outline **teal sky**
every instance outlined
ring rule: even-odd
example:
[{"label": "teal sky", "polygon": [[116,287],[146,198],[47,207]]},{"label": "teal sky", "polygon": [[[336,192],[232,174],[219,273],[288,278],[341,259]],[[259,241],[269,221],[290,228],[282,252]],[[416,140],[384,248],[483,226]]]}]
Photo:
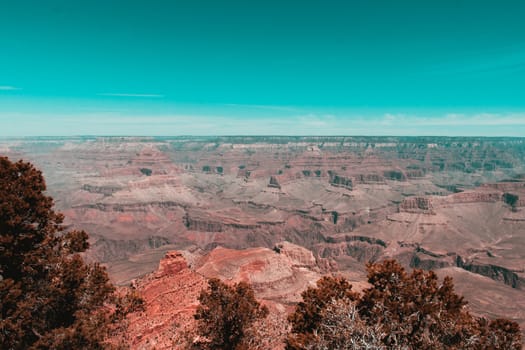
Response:
[{"label": "teal sky", "polygon": [[343,135],[444,135],[525,136],[525,1],[443,0],[301,0],[228,1],[212,0],[89,0],[0,0],[0,136],[67,135],[211,135],[216,134]]}]

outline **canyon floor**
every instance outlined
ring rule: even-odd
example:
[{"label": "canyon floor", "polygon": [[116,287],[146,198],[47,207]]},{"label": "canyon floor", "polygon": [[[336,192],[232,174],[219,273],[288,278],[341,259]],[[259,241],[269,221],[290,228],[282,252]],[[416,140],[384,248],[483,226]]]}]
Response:
[{"label": "canyon floor", "polygon": [[[91,246],[87,258],[105,264],[114,282],[120,285],[137,284],[149,299],[147,313],[157,319],[147,324],[134,323],[142,337],[133,340],[138,348],[166,344],[177,317],[191,318],[198,293],[208,277],[219,277],[228,281],[248,280],[253,284],[259,298],[272,307],[274,317],[283,318],[300,296],[300,292],[324,274],[339,273],[350,279],[358,290],[366,284],[366,263],[394,257],[407,267],[436,270],[439,276],[453,276],[458,293],[464,294],[476,314],[514,319],[525,329],[525,138],[367,137],[179,137],[167,138],[77,137],[73,138],[17,138],[0,140],[0,154],[30,161],[43,170],[49,193],[55,198],[57,208],[65,214],[68,226],[85,230],[90,234]],[[172,293],[186,295],[180,310],[165,312],[173,302],[158,296],[168,297]]]}]

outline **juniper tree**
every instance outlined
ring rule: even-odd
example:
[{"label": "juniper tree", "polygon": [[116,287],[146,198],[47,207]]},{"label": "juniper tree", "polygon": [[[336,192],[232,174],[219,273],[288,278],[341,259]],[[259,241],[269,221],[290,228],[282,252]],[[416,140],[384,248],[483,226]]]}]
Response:
[{"label": "juniper tree", "polygon": [[113,287],[104,268],[98,264],[86,264],[80,254],[89,247],[87,234],[83,231],[65,231],[62,214],[55,212],[53,199],[45,194],[46,186],[42,173],[31,164],[23,161],[13,162],[5,157],[0,157],[0,343],[3,349],[78,349],[83,348],[98,349],[106,347],[104,340],[111,325],[119,321],[139,299],[126,297],[120,300],[115,296]]}]

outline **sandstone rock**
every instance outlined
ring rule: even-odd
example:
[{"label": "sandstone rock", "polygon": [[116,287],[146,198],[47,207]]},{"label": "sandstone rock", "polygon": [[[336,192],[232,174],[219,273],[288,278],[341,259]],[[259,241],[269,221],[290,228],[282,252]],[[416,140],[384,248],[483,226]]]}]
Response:
[{"label": "sandstone rock", "polygon": [[388,170],[383,173],[383,174],[385,178],[392,180],[401,181],[405,181],[407,180],[407,176],[402,171],[396,170]]},{"label": "sandstone rock", "polygon": [[173,276],[183,270],[188,268],[187,262],[182,253],[175,251],[171,251],[166,253],[165,257],[160,261],[159,266],[157,270],[154,275],[156,279],[157,278],[168,277]]},{"label": "sandstone rock", "polygon": [[156,272],[135,281],[137,291],[145,301],[145,311],[134,313],[128,316],[129,327],[127,331],[127,336],[131,349],[156,349],[160,350],[175,349],[184,349],[184,332],[191,329],[194,325],[193,315],[198,304],[198,297],[202,289],[206,288],[207,284],[206,279],[188,268],[185,260],[180,252],[174,251],[167,253],[159,264],[159,268]]},{"label": "sandstone rock", "polygon": [[268,319],[263,321],[264,332],[273,340],[268,342],[270,349],[282,349],[284,337],[286,333],[286,316],[292,309],[289,303],[299,301],[302,290],[318,281],[320,275],[312,253],[304,248],[285,242],[279,244],[280,254],[269,249],[259,248],[240,250],[232,250],[219,247],[202,258],[196,271],[189,268],[183,252],[170,250],[160,262],[157,271],[133,282],[138,292],[145,299],[145,311],[128,315],[129,327],[126,336],[132,349],[185,349],[184,333],[192,330],[195,326],[193,315],[198,304],[198,296],[201,290],[207,287],[206,278],[213,277],[219,278],[228,283],[247,281],[253,285],[258,298],[262,298],[261,302],[269,308],[270,312]]},{"label": "sandstone rock", "polygon": [[279,243],[275,245],[274,250],[278,253],[287,257],[291,260],[293,267],[303,267],[315,270],[317,269],[317,265],[316,260],[312,252],[303,247],[285,241]]},{"label": "sandstone rock", "polygon": [[352,190],[353,188],[353,180],[350,178],[348,178],[331,173],[329,183],[333,186],[347,188],[345,189]]},{"label": "sandstone rock", "polygon": [[433,207],[431,198],[421,197],[411,197],[403,200],[399,207],[400,211],[409,212],[433,213],[432,209]]},{"label": "sandstone rock", "polygon": [[[13,157],[32,161],[44,171],[49,192],[56,200],[58,208],[66,214],[68,226],[87,230],[93,238],[91,258],[104,261],[122,283],[154,269],[166,249],[185,249],[189,247],[211,250],[220,245],[230,248],[263,247],[273,248],[277,242],[287,240],[311,248],[325,270],[339,268],[342,273],[364,272],[353,280],[366,279],[363,263],[370,259],[397,258],[415,266],[434,268],[454,265],[452,254],[460,256],[473,265],[469,274],[481,277],[480,273],[490,275],[501,288],[497,292],[516,291],[504,282],[522,284],[525,243],[525,181],[522,175],[525,164],[524,138],[480,139],[476,138],[332,137],[250,137],[190,138],[93,138],[0,140],[0,149]],[[295,295],[296,275],[302,282],[308,279],[307,274],[295,275],[295,271],[309,272],[309,257],[266,252],[243,267],[228,263],[217,270],[231,272],[232,280],[241,276],[258,278],[258,288],[290,289],[289,295]],[[330,184],[330,172],[352,182],[352,191]],[[504,192],[519,196],[513,210],[501,200]],[[267,187],[272,175],[277,185],[282,189]],[[274,276],[270,267],[276,262],[280,264]],[[395,242],[415,243],[413,247],[401,246]],[[476,249],[490,251],[491,257],[486,253],[471,253]],[[336,184],[350,186],[349,182],[337,180]],[[384,242],[385,246],[373,243],[372,238]],[[148,177],[139,169],[150,169]],[[175,264],[171,272],[183,267]],[[207,165],[209,174],[201,172]],[[504,267],[508,272],[490,266]],[[270,284],[262,283],[268,276]],[[330,240],[340,234],[343,238]],[[183,269],[174,275],[185,274]]]},{"label": "sandstone rock", "polygon": [[379,184],[384,183],[384,177],[380,175],[376,174],[358,174],[356,177],[356,181],[357,183],[366,184]]},{"label": "sandstone rock", "polygon": [[249,282],[254,288],[258,297],[283,303],[297,302],[300,298],[300,293],[308,286],[315,282],[321,276],[312,253],[305,249],[289,243],[280,243],[283,249],[279,252],[265,248],[252,248],[241,250],[236,250],[217,247],[203,258],[195,270],[209,278],[216,277],[234,282],[243,281]]}]

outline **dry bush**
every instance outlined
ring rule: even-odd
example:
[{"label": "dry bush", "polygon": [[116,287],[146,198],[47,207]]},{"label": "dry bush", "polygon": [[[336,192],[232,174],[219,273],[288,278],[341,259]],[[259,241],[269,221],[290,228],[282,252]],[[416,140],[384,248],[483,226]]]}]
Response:
[{"label": "dry bush", "polygon": [[248,350],[256,350],[281,349],[285,339],[289,332],[289,325],[286,319],[286,314],[270,313],[267,317],[256,320],[252,326],[253,327],[248,328],[243,342]]},{"label": "dry bush", "polygon": [[355,302],[348,299],[333,299],[326,306],[321,313],[322,320],[319,325],[318,329],[314,330],[314,340],[304,347],[311,350],[349,349],[356,350],[360,349],[377,350],[387,350],[387,347],[383,344],[382,340],[386,335],[379,325],[369,326],[362,320],[357,308]]},{"label": "dry bush", "polygon": [[490,321],[472,316],[465,307],[467,303],[463,298],[455,293],[452,278],[446,277],[441,283],[434,272],[430,271],[415,270],[409,274],[395,260],[388,260],[381,263],[368,265],[368,282],[372,285],[359,296],[351,293],[349,284],[340,278],[326,277],[318,283],[317,288],[310,288],[303,293],[303,299],[289,319],[292,324],[292,331],[287,340],[287,349],[517,349],[521,349],[521,333],[517,323],[503,319]]}]

